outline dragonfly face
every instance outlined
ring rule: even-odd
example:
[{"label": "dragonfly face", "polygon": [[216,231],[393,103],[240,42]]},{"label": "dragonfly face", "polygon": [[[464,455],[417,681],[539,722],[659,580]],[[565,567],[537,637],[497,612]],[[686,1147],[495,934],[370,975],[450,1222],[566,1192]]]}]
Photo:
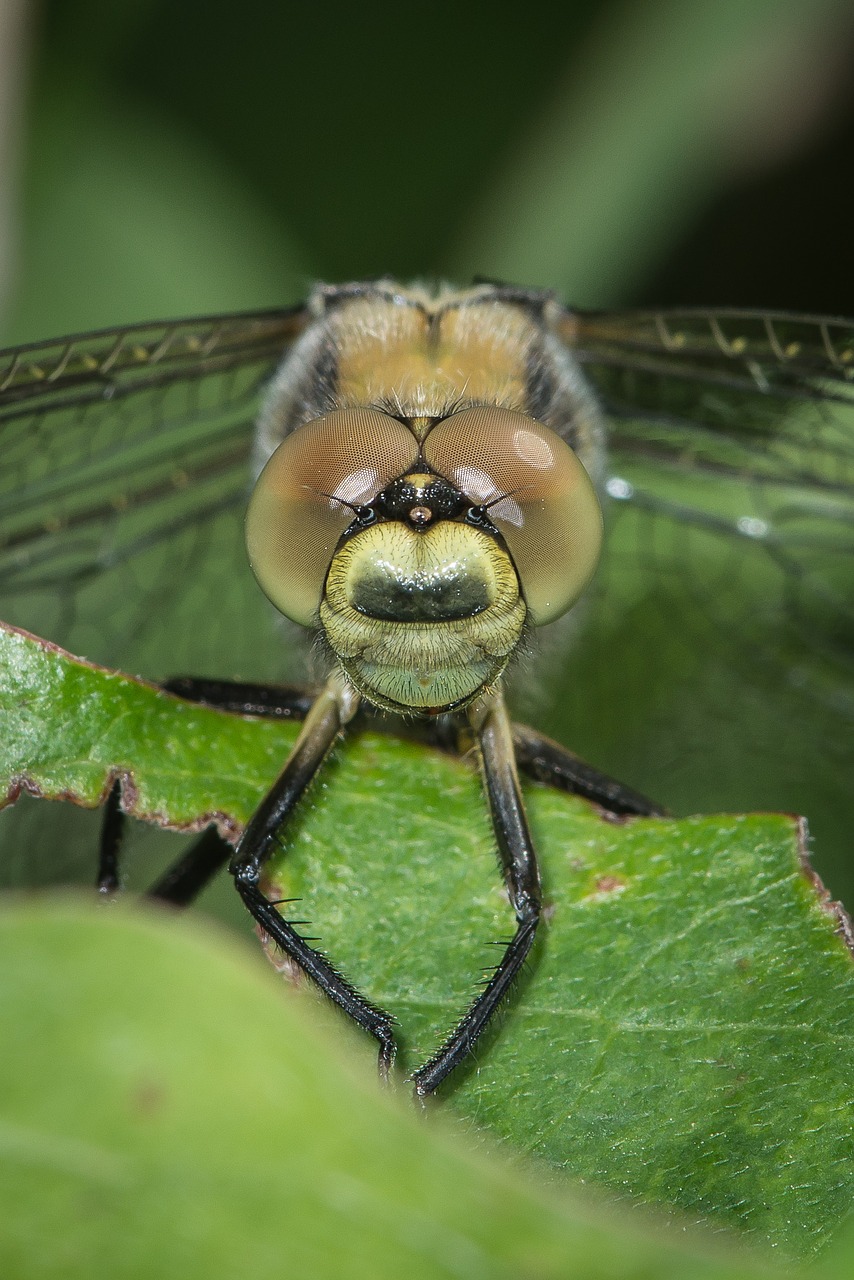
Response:
[{"label": "dragonfly face", "polygon": [[601,473],[601,424],[562,347],[544,331],[541,298],[524,306],[483,288],[431,297],[417,291],[371,289],[355,296],[325,291],[314,303],[319,314],[282,367],[262,410],[259,450],[268,457],[249,504],[246,533],[251,564],[268,597],[294,622],[320,627],[328,649],[362,695],[386,710],[436,715],[465,705],[500,677],[528,625],[548,623],[567,611],[589,582],[598,559],[603,526],[598,501],[579,454],[594,473]]},{"label": "dragonfly face", "polygon": [[[600,497],[619,546],[625,508],[632,521],[620,585],[636,604],[651,566],[669,591],[679,577],[698,618],[720,606],[722,653],[778,673],[833,717],[827,755],[854,761],[854,700],[850,698],[854,529],[854,328],[845,321],[758,313],[582,314],[568,312],[547,294],[489,285],[434,294],[383,282],[318,289],[306,306],[284,311],[137,327],[18,349],[0,356],[0,591],[4,616],[93,658],[163,677],[183,669],[264,679],[283,675],[283,648],[244,564],[242,513],[253,570],[280,613],[322,636],[317,676],[327,684],[306,723],[304,749],[315,767],[360,700],[406,714],[465,716],[480,745],[495,830],[518,923],[509,968],[525,959],[539,912],[538,880],[524,820],[513,829],[513,746],[500,698],[501,675],[531,629],[558,619],[584,591],[600,553]],[[245,902],[269,932],[280,927],[256,891],[266,841],[285,815],[271,800],[255,817],[232,869]],[[590,612],[596,670],[626,668],[634,638],[610,645],[608,564]],[[387,1065],[394,1048],[370,1005],[319,972],[316,980],[380,1041]],[[415,1076],[423,1093],[432,1090],[466,1050],[450,1042]],[[733,550],[737,558],[680,559],[691,539]],[[664,628],[691,651],[695,634],[668,605]],[[736,584],[735,564],[748,564],[739,618],[725,606]],[[757,564],[776,575],[775,595],[749,588]],[[776,618],[773,646],[750,625],[767,613]],[[672,532],[666,556],[651,533],[663,527]],[[473,1006],[474,1034],[492,1008]],[[696,679],[686,699],[700,701]]]}]

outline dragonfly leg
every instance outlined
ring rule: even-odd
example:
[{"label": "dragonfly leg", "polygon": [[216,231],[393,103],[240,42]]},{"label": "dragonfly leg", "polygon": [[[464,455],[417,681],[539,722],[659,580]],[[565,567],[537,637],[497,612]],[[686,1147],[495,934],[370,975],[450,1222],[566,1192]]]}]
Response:
[{"label": "dragonfly leg", "polygon": [[[163,682],[162,689],[190,701],[198,702],[234,713],[270,718],[304,720],[316,696],[299,686],[276,686],[192,677],[177,677]],[[222,867],[227,863],[233,852],[232,846],[222,838],[214,827],[209,827],[148,891],[146,896],[177,906],[188,906]],[[108,796],[100,835],[97,886],[99,893],[109,897],[119,888],[120,853],[126,830],[127,818],[121,807],[121,783],[117,781]]]},{"label": "dragonfly leg", "polygon": [[[147,892],[146,896],[178,906],[188,905],[227,862],[233,850],[231,845],[221,837],[215,827],[208,827],[190,847],[160,878]],[[119,889],[119,870],[121,847],[126,833],[127,817],[121,808],[121,783],[117,781],[113,786],[106,801],[100,835],[98,867],[96,886],[99,893],[111,897]]]},{"label": "dragonfly leg", "polygon": [[492,976],[438,1052],[413,1074],[416,1096],[422,1098],[431,1093],[468,1054],[512,986],[522,967],[533,943],[541,912],[540,878],[517,775],[510,724],[501,693],[481,698],[468,712],[476,736],[486,793],[504,876],[516,918],[516,930]]},{"label": "dragonfly leg", "polygon": [[358,697],[346,687],[339,676],[333,675],[316,698],[281,774],[245,829],[230,864],[236,887],[253,918],[286,954],[355,1022],[375,1038],[379,1045],[379,1065],[381,1076],[385,1079],[394,1060],[396,1049],[391,1016],[373,1005],[345,978],[323,954],[313,948],[278,911],[259,886],[264,865],[277,847],[283,826],[294,811],[341,730],[358,708]]},{"label": "dragonfly leg", "polygon": [[[273,686],[191,677],[177,677],[164,682],[162,686],[165,690],[192,702],[200,702],[230,712],[268,718],[304,720],[315,697],[299,686]],[[188,906],[233,855],[233,848],[218,832],[215,827],[209,827],[149,890],[146,896],[176,906]],[[104,847],[105,835],[102,831],[102,860],[105,855]]]},{"label": "dragonfly leg", "polygon": [[120,852],[126,830],[126,816],[121,807],[121,783],[117,780],[113,785],[106,800],[100,834],[98,865],[96,885],[99,894],[109,897],[116,893],[119,887],[119,872]]},{"label": "dragonfly leg", "polygon": [[527,726],[514,723],[512,727],[513,742],[517,764],[528,776],[553,787],[591,800],[615,815],[664,816],[665,810],[651,800],[591,766],[561,745]]},{"label": "dragonfly leg", "polygon": [[213,707],[238,714],[272,718],[304,720],[317,695],[299,686],[261,684],[184,676],[172,678],[161,683],[164,690],[192,702],[200,702]]},{"label": "dragonfly leg", "polygon": [[178,907],[189,905],[228,861],[233,852],[233,846],[222,837],[215,827],[207,828],[177,861],[171,865],[147,892],[145,896]]}]

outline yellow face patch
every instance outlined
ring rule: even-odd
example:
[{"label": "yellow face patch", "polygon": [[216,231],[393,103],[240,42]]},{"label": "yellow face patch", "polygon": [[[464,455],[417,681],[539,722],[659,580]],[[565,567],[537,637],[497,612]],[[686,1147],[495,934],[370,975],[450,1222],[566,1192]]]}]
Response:
[{"label": "yellow face patch", "polygon": [[465,524],[442,521],[426,533],[416,532],[395,521],[377,524],[347,539],[332,559],[319,616],[330,646],[357,689],[376,704],[387,709],[437,713],[463,705],[498,678],[519,641],[526,613],[512,561],[496,540]]}]

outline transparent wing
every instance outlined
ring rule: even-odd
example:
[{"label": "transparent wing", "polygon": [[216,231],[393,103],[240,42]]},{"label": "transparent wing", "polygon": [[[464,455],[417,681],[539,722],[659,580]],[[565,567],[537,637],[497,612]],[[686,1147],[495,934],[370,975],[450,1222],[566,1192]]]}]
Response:
[{"label": "transparent wing", "polygon": [[241,530],[253,426],[260,392],[306,319],[304,308],[284,310],[142,325],[74,337],[0,353],[0,607],[3,616],[90,657],[158,675],[181,668],[227,671],[260,666],[261,634],[270,632],[268,613],[246,569]]},{"label": "transparent wing", "polygon": [[581,361],[600,390],[614,421],[612,447],[623,455],[638,454],[669,468],[695,469],[800,487],[824,498],[836,494],[848,499],[854,479],[854,322],[777,313],[684,311],[655,313],[581,314],[570,318]]},{"label": "transparent wing", "polygon": [[752,556],[776,567],[784,584],[785,614],[802,641],[849,668],[854,654],[854,597],[851,570],[854,559],[854,324],[843,320],[772,313],[683,311],[654,313],[581,315],[576,318],[578,351],[586,370],[599,389],[612,421],[611,464],[616,474],[608,487],[612,497],[635,505],[685,530],[688,526],[736,544],[753,544]]},{"label": "transparent wing", "polygon": [[[794,808],[832,826],[840,848],[849,851],[854,765],[854,322],[756,311],[688,311],[565,314],[564,333],[604,403],[610,422],[610,551],[590,616],[590,640],[566,695],[583,727],[596,713],[575,690],[609,688],[609,705],[625,710],[604,754],[620,768],[621,740],[641,740],[635,717],[658,739],[627,752],[656,776],[633,776],[679,808],[758,806]],[[680,773],[693,782],[667,790]]]}]

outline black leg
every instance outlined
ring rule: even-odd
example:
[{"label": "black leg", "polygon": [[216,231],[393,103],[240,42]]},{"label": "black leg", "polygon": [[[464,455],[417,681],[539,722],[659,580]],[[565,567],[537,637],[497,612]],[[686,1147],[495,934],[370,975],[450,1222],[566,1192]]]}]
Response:
[{"label": "black leg", "polygon": [[[665,810],[656,803],[585,762],[560,744],[528,726],[514,723],[512,729],[517,765],[527,775],[547,785],[591,800],[614,814],[629,816],[664,816]],[[162,688],[190,701],[201,702],[235,713],[265,717],[304,720],[317,694],[296,686],[272,686],[230,681],[177,677],[164,682]],[[368,719],[372,731],[399,736],[403,734],[457,755],[458,722],[453,715],[406,723],[380,715],[371,715],[369,710]]]},{"label": "black leg", "polygon": [[[162,683],[163,689],[192,702],[201,702],[233,713],[273,718],[304,720],[316,696],[299,687],[264,685],[189,677],[178,677]],[[213,828],[209,828],[152,887],[146,896],[178,906],[188,905],[228,860],[234,850]],[[120,854],[128,820],[121,808],[121,784],[116,782],[110,792],[105,805],[100,837],[97,882],[98,892],[109,897],[118,890]]]},{"label": "black leg", "polygon": [[[593,801],[612,813],[628,816],[663,816],[666,811],[656,803],[587,763],[558,743],[526,725],[514,723],[512,729],[517,765],[527,775],[540,782]],[[162,688],[190,701],[201,702],[235,713],[265,717],[304,720],[317,694],[296,686],[271,686],[240,682],[183,677],[177,677],[164,682]],[[455,717],[443,716],[433,720],[412,722],[405,726],[407,735],[458,755]],[[373,731],[401,735],[401,723],[385,717],[368,715]]]},{"label": "black leg", "polygon": [[342,728],[358,708],[358,697],[348,690],[339,676],[333,676],[313,704],[290,756],[279,778],[246,827],[230,864],[237,889],[254,919],[290,958],[351,1018],[378,1041],[380,1073],[386,1077],[396,1054],[392,1017],[373,1005],[344,978],[325,956],[311,947],[281,915],[259,887],[262,869],[276,844],[284,823],[293,812]]},{"label": "black leg", "polygon": [[[173,866],[168,869],[145,895],[178,906],[188,905],[226,863],[233,851],[232,847],[220,836],[215,827],[210,827],[198,838]],[[97,882],[98,891],[105,896],[113,895],[119,888],[119,856],[126,829],[127,818],[121,807],[121,784],[116,782],[110,792],[105,805],[100,837]]]},{"label": "black leg", "polygon": [[99,854],[96,886],[99,893],[105,896],[112,896],[119,889],[119,856],[126,825],[126,816],[121,808],[121,784],[117,780],[113,785],[105,803],[99,843]]},{"label": "black leg", "polygon": [[413,1074],[416,1096],[423,1097],[430,1094],[467,1055],[505,997],[521,969],[533,943],[541,912],[540,879],[516,770],[511,729],[502,697],[500,693],[480,700],[469,713],[477,737],[486,792],[504,875],[517,923],[515,934],[485,987],[437,1053]]},{"label": "black leg", "polygon": [[[274,718],[304,720],[311,706],[315,696],[302,688],[287,686],[272,686],[190,677],[177,677],[163,682],[163,689],[189,701],[200,702],[234,713]],[[221,837],[215,827],[209,827],[148,891],[145,896],[177,906],[189,905],[233,855],[233,847]],[[102,865],[104,839],[102,833]]]},{"label": "black leg", "polygon": [[615,815],[664,816],[665,810],[646,797],[594,768],[557,743],[527,726],[514,723],[512,727],[513,740],[517,764],[528,776],[561,790],[584,797],[595,802]]},{"label": "black leg", "polygon": [[208,827],[175,863],[171,865],[147,892],[145,896],[179,907],[188,906],[226,863],[234,852],[233,846],[221,837],[215,827]]},{"label": "black leg", "polygon": [[272,718],[304,720],[317,695],[297,686],[272,686],[241,682],[190,677],[175,677],[163,682],[161,686],[164,690],[192,702],[198,702],[238,714]]}]

